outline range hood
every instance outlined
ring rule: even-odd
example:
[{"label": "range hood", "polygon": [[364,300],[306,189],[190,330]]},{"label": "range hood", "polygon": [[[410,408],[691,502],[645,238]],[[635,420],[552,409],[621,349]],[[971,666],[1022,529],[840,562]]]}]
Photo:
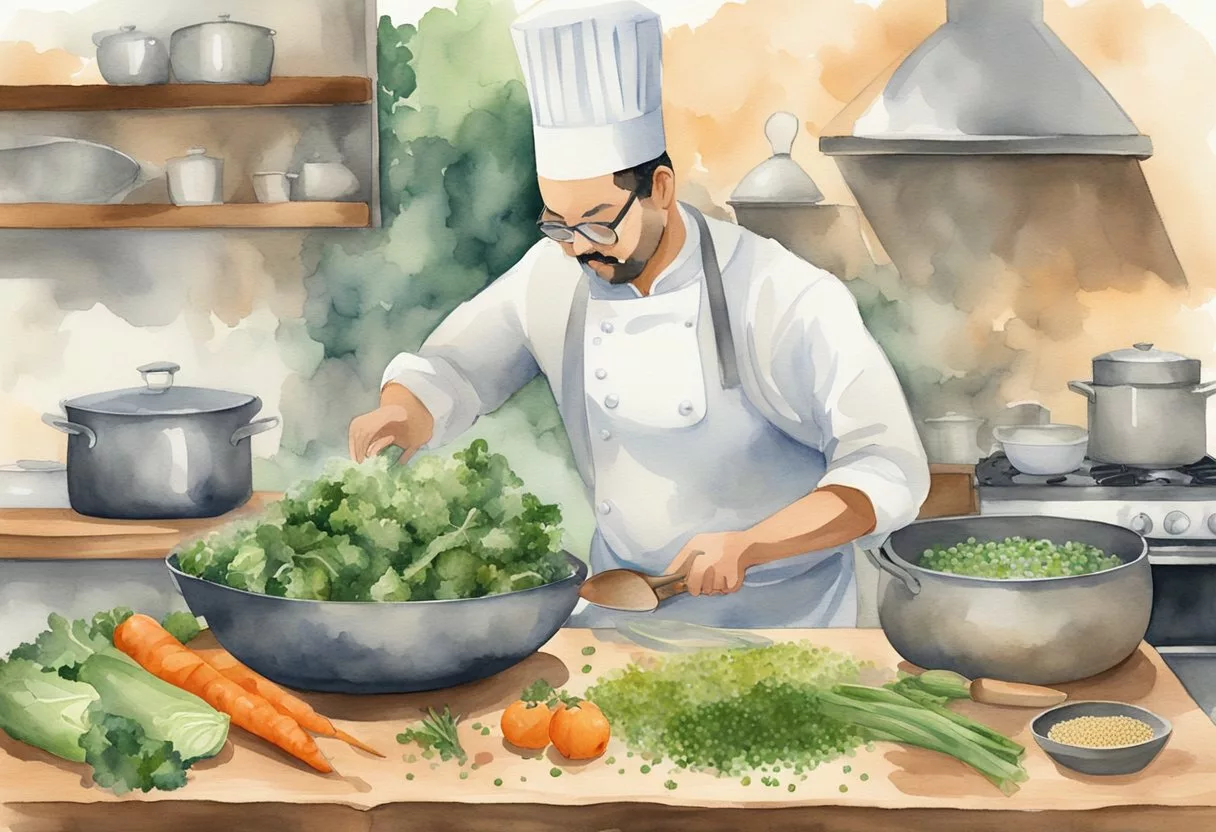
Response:
[{"label": "range hood", "polygon": [[951,155],[1084,154],[1148,158],[1153,147],[1105,88],[1043,21],[1043,0],[947,0],[947,21],[909,55],[871,85],[823,129],[819,148],[827,155],[914,154]]}]

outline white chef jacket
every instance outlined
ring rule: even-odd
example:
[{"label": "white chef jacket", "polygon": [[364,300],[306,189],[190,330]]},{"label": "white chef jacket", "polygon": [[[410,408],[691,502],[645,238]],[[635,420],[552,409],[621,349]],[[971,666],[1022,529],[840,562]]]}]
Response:
[{"label": "white chef jacket", "polygon": [[[914,520],[929,490],[927,461],[902,391],[886,357],[865,328],[851,292],[834,276],[805,262],[775,242],[730,223],[706,218],[721,267],[742,386],[724,390],[720,380],[696,226],[681,206],[687,241],[644,297],[632,285],[612,286],[565,254],[557,243],[543,238],[507,273],[448,316],[416,354],[401,353],[387,367],[382,383],[400,382],[418,396],[436,420],[431,446],[444,445],[501,404],[540,371],[561,403],[566,322],[578,280],[591,281],[583,345],[586,414],[563,412],[563,419],[587,418],[590,430],[597,528],[591,551],[592,572],[622,566],[659,574],[695,533],[746,529],[819,487],[832,484],[856,488],[871,498],[877,519],[876,529],[857,544],[873,548],[891,532]],[[854,626],[857,607],[850,546],[760,565],[747,573],[743,589],[728,597],[674,598],[663,606],[664,615],[720,626]],[[591,608],[580,613],[575,623],[600,627],[609,614]]]}]

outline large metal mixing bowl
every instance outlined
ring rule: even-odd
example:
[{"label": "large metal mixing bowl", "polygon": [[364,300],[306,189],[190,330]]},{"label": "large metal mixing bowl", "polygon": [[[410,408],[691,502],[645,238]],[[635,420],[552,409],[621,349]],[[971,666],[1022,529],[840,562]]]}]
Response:
[{"label": "large metal mixing bowl", "polygon": [[109,146],[73,138],[49,136],[20,136],[0,134],[0,203],[107,203],[119,201],[139,184],[142,170],[141,165],[129,156]]},{"label": "large metal mixing bowl", "polygon": [[184,574],[174,553],[166,559],[173,578],[193,614],[204,617],[218,642],[239,661],[273,681],[300,690],[361,694],[403,693],[436,690],[480,680],[506,670],[535,653],[565,624],[578,601],[579,588],[587,575],[587,565],[568,554],[573,575],[561,581],[527,590],[473,599],[405,602],[332,602],[291,599],[252,593]]},{"label": "large metal mixing bowl", "polygon": [[[1135,651],[1147,632],[1152,603],[1152,583],[1147,542],[1138,534],[1118,526],[1098,522],[1039,516],[976,516],[918,521],[890,535],[880,551],[866,553],[881,571],[878,594],[879,619],[887,639],[904,659],[922,668],[951,670],[971,678],[983,677],[1034,684],[1060,684],[1091,677],[1118,665]],[[1017,537],[1049,540],[1058,545],[1071,541],[1092,545],[1124,562],[1113,569],[1082,576],[1007,580],[974,578],[931,571],[917,565],[925,550],[938,546],[950,546],[974,537],[979,543]]]}]

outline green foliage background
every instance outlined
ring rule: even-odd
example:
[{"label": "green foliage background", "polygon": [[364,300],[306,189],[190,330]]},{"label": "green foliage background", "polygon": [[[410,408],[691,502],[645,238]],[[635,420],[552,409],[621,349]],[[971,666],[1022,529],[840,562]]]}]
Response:
[{"label": "green foliage background", "polygon": [[[278,456],[259,465],[259,482],[280,488],[316,472],[326,458],[347,453],[346,428],[351,418],[375,406],[384,366],[400,351],[416,349],[447,314],[513,265],[537,239],[535,220],[541,206],[536,185],[530,111],[509,33],[515,6],[501,0],[460,0],[455,10],[432,9],[415,27],[381,19],[378,35],[378,100],[383,228],[369,233],[325,232],[308,235],[305,244],[307,303],[303,322],[281,329],[286,353],[299,356],[298,374],[283,392],[284,435]],[[481,436],[508,458],[532,491],[563,506],[572,552],[584,553],[593,525],[548,384],[539,377],[496,413],[481,420],[459,446]]]}]

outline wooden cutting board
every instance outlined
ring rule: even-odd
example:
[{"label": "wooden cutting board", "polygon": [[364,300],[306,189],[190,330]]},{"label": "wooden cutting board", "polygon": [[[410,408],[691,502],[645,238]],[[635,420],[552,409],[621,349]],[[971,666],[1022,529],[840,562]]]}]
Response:
[{"label": "wooden cutting board", "polygon": [[[374,823],[375,829],[564,830],[767,830],[904,830],[952,832],[1060,830],[1216,829],[1216,728],[1152,648],[1145,644],[1121,666],[1084,682],[1063,686],[1073,700],[1112,699],[1141,705],[1172,721],[1175,734],[1152,765],[1137,774],[1115,777],[1086,777],[1056,766],[1035,744],[1028,726],[1038,711],[965,703],[953,707],[1026,745],[1027,782],[1008,798],[971,769],[941,754],[884,742],[813,769],[804,780],[782,772],[780,788],[673,770],[670,761],[648,765],[614,737],[604,757],[588,762],[566,762],[550,748],[533,760],[504,744],[499,726],[502,709],[539,677],[577,694],[602,676],[650,653],[609,631],[563,629],[533,657],[495,677],[449,690],[404,696],[301,695],[318,711],[389,756],[381,760],[324,737],[317,741],[337,771],[322,776],[236,727],[229,732],[230,747],[191,770],[188,786],[173,792],[133,793],[120,799],[86,784],[87,767],[67,763],[0,735],[0,829],[7,809],[19,812],[20,828],[131,830],[146,816],[148,828],[212,830],[220,817],[234,828],[312,830],[368,827],[331,811],[400,808],[395,823]],[[480,766],[461,779],[459,763],[408,757],[421,749],[397,743],[397,733],[414,726],[426,707],[464,715],[458,730],[465,750]],[[901,661],[879,630],[765,630],[773,640],[804,641],[847,652],[892,673]],[[709,824],[687,824],[690,810],[711,809],[725,816]],[[155,800],[155,810],[140,816],[132,805]],[[261,813],[282,815],[277,822],[253,823]],[[212,647],[216,642],[206,633],[191,646]],[[769,811],[791,815],[778,825]],[[310,823],[310,817],[327,817],[331,824]],[[1150,810],[1154,823],[1134,814]]]},{"label": "wooden cutting board", "polygon": [[68,509],[0,509],[0,558],[41,559],[66,559],[163,558],[177,545],[215,529],[235,519],[256,513],[282,496],[273,492],[256,492],[244,506],[218,518],[159,521],[122,521],[87,517]]}]

